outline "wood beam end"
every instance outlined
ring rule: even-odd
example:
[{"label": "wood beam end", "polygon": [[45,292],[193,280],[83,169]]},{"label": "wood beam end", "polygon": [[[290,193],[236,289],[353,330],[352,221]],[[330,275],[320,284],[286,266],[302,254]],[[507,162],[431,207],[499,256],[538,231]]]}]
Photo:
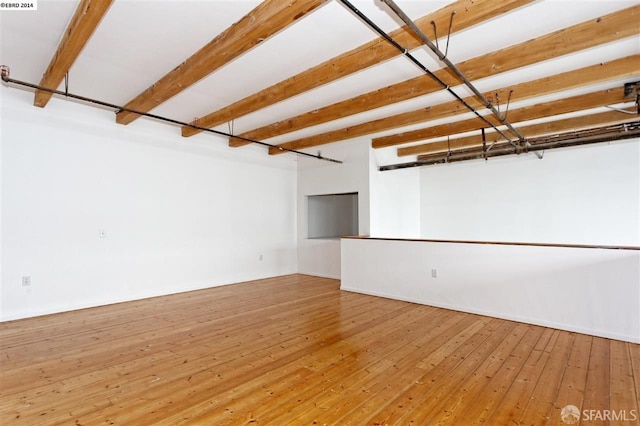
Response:
[{"label": "wood beam end", "polygon": [[36,90],[34,98],[34,102],[33,105],[40,108],[45,108],[52,96],[52,94],[51,93],[40,90]]},{"label": "wood beam end", "polygon": [[239,147],[244,146],[251,143],[240,139],[232,137],[229,140],[229,147]]},{"label": "wood beam end", "polygon": [[269,155],[277,155],[282,154],[289,151],[282,149],[281,149],[277,147],[270,147],[269,150]]},{"label": "wood beam end", "polygon": [[136,119],[140,117],[140,115],[139,114],[135,114],[127,111],[121,111],[117,113],[116,114],[116,123],[124,125],[130,124],[132,122]]}]

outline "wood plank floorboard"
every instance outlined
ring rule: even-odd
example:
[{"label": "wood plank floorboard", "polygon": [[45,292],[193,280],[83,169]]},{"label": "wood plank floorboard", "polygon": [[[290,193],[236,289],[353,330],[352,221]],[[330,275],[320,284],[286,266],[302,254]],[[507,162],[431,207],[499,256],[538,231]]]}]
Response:
[{"label": "wood plank floorboard", "polygon": [[432,307],[340,291],[339,281],[297,274],[52,315],[0,323],[0,424],[5,425],[331,425],[562,425],[561,412],[566,405],[575,405],[582,413],[577,425],[640,425],[640,345]]}]

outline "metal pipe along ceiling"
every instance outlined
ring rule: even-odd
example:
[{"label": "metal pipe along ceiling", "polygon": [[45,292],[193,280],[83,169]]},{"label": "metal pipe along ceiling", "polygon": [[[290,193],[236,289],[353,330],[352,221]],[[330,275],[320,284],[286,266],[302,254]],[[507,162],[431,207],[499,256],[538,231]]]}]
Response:
[{"label": "metal pipe along ceiling", "polygon": [[393,0],[380,0],[389,6],[392,10],[420,39],[426,45],[435,53],[438,57],[474,94],[504,125],[522,141],[524,141],[524,137],[501,115],[493,105],[466,77],[446,56],[415,24],[397,5]]},{"label": "metal pipe along ceiling", "polygon": [[448,85],[425,66],[404,47],[397,43],[394,39],[378,26],[351,3],[347,0],[339,0],[343,4],[371,28],[398,50],[413,63],[451,94],[458,101],[482,120],[491,127],[505,139],[509,141],[515,148],[520,149],[520,146],[511,141],[511,138],[506,135],[503,131],[499,129],[470,105],[454,91]]},{"label": "metal pipe along ceiling", "polygon": [[[547,150],[627,139],[640,137],[640,121],[631,122],[608,126],[534,138],[529,139],[533,150]],[[380,167],[379,171],[384,171],[439,164],[466,161],[500,156],[517,154],[516,150],[508,143],[499,143],[494,145],[492,150],[487,150],[482,146],[448,152],[420,155],[417,161],[390,165]]]},{"label": "metal pipe along ceiling", "polygon": [[[494,106],[450,60],[446,56],[415,24],[400,8],[393,0],[381,0],[414,32],[427,47],[429,47],[447,67],[450,70],[457,76],[459,80],[467,86],[474,94],[493,114],[503,124],[515,135],[519,138],[519,142],[524,143],[529,149],[532,146],[525,138]],[[542,160],[542,155],[535,151],[538,158]],[[477,114],[475,110],[472,111]]]},{"label": "metal pipe along ceiling", "polygon": [[124,111],[133,113],[160,121],[181,126],[186,126],[206,132],[229,138],[233,137],[248,142],[267,147],[271,147],[299,155],[329,162],[341,164],[344,162],[338,160],[291,149],[248,138],[233,135],[229,133],[208,128],[166,117],[146,112],[139,111],[115,104],[70,93],[67,91],[61,91],[22,81],[10,78],[10,70],[8,66],[2,64],[0,71],[2,81],[6,83],[43,91],[88,103],[113,109],[116,112]]}]

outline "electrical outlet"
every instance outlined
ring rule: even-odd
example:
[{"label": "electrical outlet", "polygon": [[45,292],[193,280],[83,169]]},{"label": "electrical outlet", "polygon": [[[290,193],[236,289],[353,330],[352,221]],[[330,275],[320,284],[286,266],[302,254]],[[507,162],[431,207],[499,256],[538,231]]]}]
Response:
[{"label": "electrical outlet", "polygon": [[31,277],[29,276],[22,276],[22,281],[21,279],[22,286],[30,286],[31,284]]},{"label": "electrical outlet", "polygon": [[263,259],[263,254],[260,254],[259,256],[259,260],[262,261]]},{"label": "electrical outlet", "polygon": [[431,277],[433,278],[437,278],[437,269],[431,269]]},{"label": "electrical outlet", "polygon": [[100,231],[99,229],[99,238],[106,238],[106,231],[101,229]]}]

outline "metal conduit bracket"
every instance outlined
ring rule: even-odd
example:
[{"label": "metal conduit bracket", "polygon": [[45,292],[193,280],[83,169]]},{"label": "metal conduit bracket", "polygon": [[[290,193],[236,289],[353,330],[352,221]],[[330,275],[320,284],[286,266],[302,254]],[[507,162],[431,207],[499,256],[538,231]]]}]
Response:
[{"label": "metal conduit bracket", "polygon": [[640,114],[640,81],[636,82],[626,83],[624,86],[624,99],[635,99],[637,110],[637,114]]},{"label": "metal conduit bracket", "polygon": [[6,65],[1,65],[0,68],[0,74],[1,78],[5,81],[10,77],[10,67]]},{"label": "metal conduit bracket", "polygon": [[636,82],[632,82],[624,84],[624,98],[627,99],[636,99],[637,101],[637,98],[640,93],[640,81]]},{"label": "metal conduit bracket", "polygon": [[65,74],[64,78],[65,92],[65,96],[69,97],[68,96],[69,92],[69,72],[68,70]]}]

